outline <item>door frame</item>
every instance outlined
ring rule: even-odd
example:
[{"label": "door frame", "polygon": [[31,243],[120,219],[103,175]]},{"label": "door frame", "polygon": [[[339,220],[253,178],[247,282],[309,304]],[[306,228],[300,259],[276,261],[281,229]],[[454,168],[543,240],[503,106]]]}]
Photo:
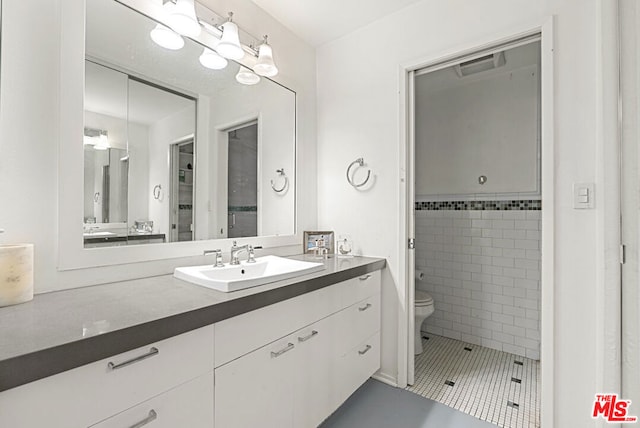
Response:
[{"label": "door frame", "polygon": [[413,220],[414,200],[414,168],[413,161],[415,156],[412,113],[414,100],[412,73],[416,70],[437,65],[443,63],[525,37],[540,34],[541,54],[541,193],[544,205],[542,212],[541,271],[541,426],[553,426],[554,404],[554,293],[554,188],[555,175],[554,168],[554,17],[550,16],[531,24],[429,55],[401,64],[399,70],[399,131],[399,172],[399,252],[398,297],[399,301],[397,346],[398,375],[397,382],[399,387],[405,387],[414,376],[414,305],[415,257],[408,248],[408,240],[415,237]]}]

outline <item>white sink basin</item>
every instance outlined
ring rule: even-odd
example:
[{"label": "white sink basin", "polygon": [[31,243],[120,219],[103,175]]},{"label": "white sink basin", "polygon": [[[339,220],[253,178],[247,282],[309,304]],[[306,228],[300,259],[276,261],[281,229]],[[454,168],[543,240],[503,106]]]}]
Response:
[{"label": "white sink basin", "polygon": [[174,269],[174,277],[202,286],[220,291],[227,292],[235,291],[268,283],[303,275],[324,269],[324,264],[295,260],[274,256],[257,257],[255,263],[248,263],[243,261],[240,265],[232,265],[226,264],[222,267],[214,267],[210,264],[202,266],[182,267]]}]

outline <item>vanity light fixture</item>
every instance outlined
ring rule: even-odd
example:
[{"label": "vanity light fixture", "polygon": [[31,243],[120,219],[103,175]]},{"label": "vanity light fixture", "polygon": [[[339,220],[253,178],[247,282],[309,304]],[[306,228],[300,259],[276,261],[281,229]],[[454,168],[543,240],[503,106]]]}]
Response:
[{"label": "vanity light fixture", "polygon": [[182,48],[185,43],[183,38],[178,34],[169,28],[161,24],[157,24],[155,28],[150,32],[150,36],[153,41],[160,46],[170,50],[178,50]]},{"label": "vanity light fixture", "polygon": [[195,37],[199,35],[201,31],[201,27],[196,15],[195,8],[195,4],[194,0],[176,0],[175,5],[169,15],[169,23],[173,30],[182,35],[189,37]]},{"label": "vanity light fixture", "polygon": [[236,76],[236,79],[239,83],[247,85],[254,85],[260,82],[260,76],[259,76],[244,66],[240,66],[240,68]]},{"label": "vanity light fixture", "polygon": [[228,62],[227,60],[216,52],[210,49],[205,47],[202,53],[199,58],[200,63],[205,67],[211,69],[215,70],[219,70],[223,69],[227,66]]},{"label": "vanity light fixture", "polygon": [[233,12],[229,12],[227,21],[222,26],[222,36],[220,41],[215,48],[220,55],[228,59],[237,60],[244,58],[244,51],[239,40],[239,30],[237,25],[232,22]]},{"label": "vanity light fixture", "polygon": [[265,35],[262,44],[258,48],[258,58],[257,62],[253,68],[254,72],[259,75],[268,77],[272,77],[278,74],[278,70],[273,59],[273,54],[271,46],[268,43],[268,37],[269,36]]}]

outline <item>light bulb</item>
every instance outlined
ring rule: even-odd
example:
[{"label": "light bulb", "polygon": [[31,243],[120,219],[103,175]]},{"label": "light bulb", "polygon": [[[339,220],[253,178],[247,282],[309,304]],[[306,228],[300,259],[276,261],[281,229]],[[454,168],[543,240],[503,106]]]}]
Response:
[{"label": "light bulb", "polygon": [[222,56],[229,59],[238,60],[244,58],[244,51],[240,45],[238,28],[236,24],[230,21],[228,21],[222,25],[223,31],[221,39],[217,46],[215,48],[218,53]]},{"label": "light bulb", "polygon": [[201,31],[201,27],[196,16],[194,0],[177,0],[175,5],[171,11],[169,17],[169,23],[173,30],[182,35],[189,37],[195,37],[199,35]]},{"label": "light bulb", "polygon": [[267,38],[265,35],[264,42],[259,47],[259,51],[258,58],[257,62],[253,68],[256,74],[268,77],[272,77],[278,74],[278,70],[273,60],[273,54],[271,46],[267,42]]},{"label": "light bulb", "polygon": [[157,24],[155,28],[150,32],[151,39],[158,45],[167,49],[174,50],[178,50],[182,48],[185,42],[181,36],[169,28],[161,24]]},{"label": "light bulb", "polygon": [[247,85],[254,85],[260,82],[260,77],[254,73],[250,70],[242,66],[241,65],[236,77],[236,79],[239,83]]},{"label": "light bulb", "polygon": [[211,69],[218,70],[223,69],[228,65],[228,61],[217,53],[207,48],[204,48],[203,52],[199,58],[200,63],[205,67]]}]

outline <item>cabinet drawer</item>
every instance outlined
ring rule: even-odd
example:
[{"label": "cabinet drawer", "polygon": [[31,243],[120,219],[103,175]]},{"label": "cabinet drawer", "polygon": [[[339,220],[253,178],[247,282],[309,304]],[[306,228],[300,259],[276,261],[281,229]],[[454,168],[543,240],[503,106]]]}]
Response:
[{"label": "cabinet drawer", "polygon": [[380,270],[371,273],[344,281],[306,294],[252,311],[220,322],[216,324],[215,345],[215,367],[218,367],[251,351],[332,314],[366,298],[380,293]]},{"label": "cabinet drawer", "polygon": [[380,294],[375,295],[350,306],[337,314],[343,327],[336,332],[336,341],[339,355],[341,355],[371,336],[381,328],[380,323],[381,310],[380,307]]},{"label": "cabinet drawer", "polygon": [[214,386],[213,371],[168,391],[125,411],[92,426],[91,428],[111,428],[142,427],[147,425],[151,428],[172,428],[179,427],[202,428],[212,428],[214,421]]},{"label": "cabinet drawer", "polygon": [[[15,427],[45,426],[49,428],[63,428],[86,427],[149,399],[172,388],[213,370],[213,325],[202,328],[65,372],[0,393],[0,426]],[[38,407],[38,412],[33,412],[34,405]]]},{"label": "cabinet drawer", "polygon": [[336,360],[336,375],[333,379],[332,396],[335,400],[332,404],[332,411],[336,409],[358,388],[371,376],[380,368],[380,333],[379,331],[360,343],[348,351]]}]

